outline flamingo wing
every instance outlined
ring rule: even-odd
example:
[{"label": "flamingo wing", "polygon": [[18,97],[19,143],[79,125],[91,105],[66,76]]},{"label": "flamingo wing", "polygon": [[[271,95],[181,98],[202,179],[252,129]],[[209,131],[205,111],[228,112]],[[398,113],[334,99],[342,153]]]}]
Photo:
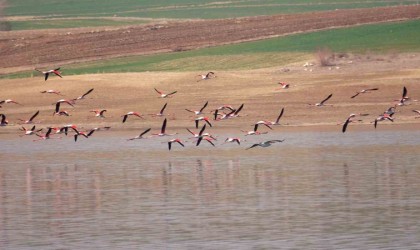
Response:
[{"label": "flamingo wing", "polygon": [[208,100],[200,110],[200,113],[207,107],[208,103]]},{"label": "flamingo wing", "polygon": [[322,105],[324,103],[331,98],[333,94],[331,94],[326,97],[328,98],[326,98],[322,101],[321,102]]},{"label": "flamingo wing", "polygon": [[31,121],[39,114],[39,110],[28,120]]},{"label": "flamingo wing", "polygon": [[141,133],[139,137],[141,137],[145,134],[149,132],[151,129],[152,128],[149,128],[147,129]]},{"label": "flamingo wing", "polygon": [[163,135],[165,132],[167,123],[167,119],[165,117],[165,120],[164,120],[162,125],[161,132]]}]

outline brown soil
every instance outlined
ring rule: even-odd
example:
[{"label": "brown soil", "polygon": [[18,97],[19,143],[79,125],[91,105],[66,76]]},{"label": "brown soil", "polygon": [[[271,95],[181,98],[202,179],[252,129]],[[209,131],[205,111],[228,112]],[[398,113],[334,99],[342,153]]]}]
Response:
[{"label": "brown soil", "polygon": [[187,21],[177,22],[161,22],[150,25],[143,25],[119,28],[100,29],[46,30],[6,32],[1,32],[0,47],[0,73],[6,73],[39,67],[51,67],[68,63],[131,55],[186,50],[203,47],[254,40],[293,33],[370,23],[420,18],[420,5],[389,7],[380,8],[340,10],[287,15],[265,16],[232,19]]}]

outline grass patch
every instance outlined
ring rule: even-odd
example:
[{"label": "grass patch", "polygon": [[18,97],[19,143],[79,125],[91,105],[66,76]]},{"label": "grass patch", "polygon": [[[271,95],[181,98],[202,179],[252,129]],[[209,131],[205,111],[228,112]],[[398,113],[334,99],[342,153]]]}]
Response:
[{"label": "grass patch", "polygon": [[38,20],[18,21],[10,21],[11,26],[12,30],[24,30],[47,29],[71,28],[86,27],[112,26],[121,26],[126,25],[143,24],[147,21],[139,20],[115,20],[100,18],[96,19],[42,19]]},{"label": "grass patch", "polygon": [[[123,72],[164,71],[179,71],[227,70],[253,69],[285,65],[294,62],[305,60],[320,48],[327,47],[335,52],[352,52],[359,53],[372,52],[379,53],[391,51],[398,52],[420,51],[420,20],[413,20],[404,22],[367,25],[357,27],[328,30],[302,34],[298,34],[258,41],[187,51],[145,56],[135,56],[66,66],[62,68],[67,75],[72,74],[100,73]],[[28,76],[32,73],[19,73],[8,77],[17,77]]]},{"label": "grass patch", "polygon": [[113,16],[115,15],[122,16],[156,18],[221,18],[262,15],[267,15],[285,13],[296,13],[314,11],[355,8],[366,8],[386,6],[392,6],[404,4],[417,4],[417,1],[412,0],[386,1],[356,0],[267,0],[263,1],[257,0],[239,0],[225,1],[203,0],[168,0],[164,1],[146,0],[126,0],[122,1],[108,0],[42,0],[42,4],[37,0],[14,0],[9,2],[9,6],[6,10],[6,15],[13,16],[51,16],[70,17],[83,16],[87,17],[92,16]]}]

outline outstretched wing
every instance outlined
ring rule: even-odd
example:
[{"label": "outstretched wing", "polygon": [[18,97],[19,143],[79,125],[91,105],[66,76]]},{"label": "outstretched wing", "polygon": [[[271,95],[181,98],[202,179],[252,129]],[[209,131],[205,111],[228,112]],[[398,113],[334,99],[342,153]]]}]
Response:
[{"label": "outstretched wing", "polygon": [[39,110],[28,120],[31,121],[39,114]]},{"label": "outstretched wing", "polygon": [[326,98],[322,101],[321,102],[322,105],[324,103],[331,98],[333,94],[329,94],[331,95],[327,96],[327,98]]},{"label": "outstretched wing", "polygon": [[94,89],[95,88],[93,88],[89,90],[84,94],[82,95],[82,99],[83,98],[87,95],[91,93]]}]

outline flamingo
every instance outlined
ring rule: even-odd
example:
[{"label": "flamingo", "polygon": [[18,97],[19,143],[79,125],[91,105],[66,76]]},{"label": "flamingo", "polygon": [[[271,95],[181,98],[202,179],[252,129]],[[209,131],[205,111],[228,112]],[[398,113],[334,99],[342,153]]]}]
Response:
[{"label": "flamingo", "polygon": [[164,119],[160,132],[161,133],[156,134],[152,134],[152,135],[159,136],[171,136],[177,134],[177,133],[172,134],[168,134],[164,131],[166,131],[167,120],[165,117],[165,121]]},{"label": "flamingo", "polygon": [[23,105],[11,99],[7,99],[5,100],[0,101],[0,105],[3,104],[14,103],[12,104]]},{"label": "flamingo", "polygon": [[140,139],[144,139],[143,135],[144,135],[150,131],[152,129],[150,128],[147,129],[141,133],[139,133],[141,134],[137,136],[132,138],[127,139],[127,141],[131,140]]},{"label": "flamingo", "polygon": [[247,150],[255,147],[268,147],[275,143],[279,142],[283,142],[285,140],[268,140],[270,141],[259,142],[261,143],[254,144],[248,148],[247,149]]},{"label": "flamingo", "polygon": [[272,130],[272,127],[270,127],[271,123],[271,122],[267,121],[259,121],[254,124],[263,125],[267,127]]},{"label": "flamingo", "polygon": [[80,96],[74,99],[73,100],[73,101],[85,99],[86,96],[91,93],[94,89],[94,88],[91,89],[87,91],[87,92]]},{"label": "flamingo", "polygon": [[381,115],[375,119],[374,124],[375,130],[377,126],[377,123],[381,121],[388,120],[392,122],[394,121],[392,117],[392,115],[385,113]]},{"label": "flamingo", "polygon": [[203,74],[197,75],[201,77],[201,79],[199,80],[196,81],[198,82],[202,80],[207,80],[211,78],[212,76],[217,77],[213,75],[216,73],[212,72],[208,72],[208,73],[204,75]]},{"label": "flamingo", "polygon": [[180,139],[173,139],[169,141],[168,142],[168,149],[171,150],[172,144],[173,143],[177,143],[181,145],[183,148],[184,146],[184,145]]},{"label": "flamingo", "polygon": [[166,94],[161,91],[160,91],[155,88],[153,89],[159,94],[161,98],[163,98],[172,97],[170,96],[174,94],[178,92],[176,91],[174,91],[170,93]]},{"label": "flamingo", "polygon": [[283,82],[278,82],[278,85],[279,83],[281,87],[278,89],[282,88],[280,89],[288,89],[290,86],[290,84]]},{"label": "flamingo", "polygon": [[53,90],[46,90],[39,92],[41,93],[45,93],[54,94],[58,95],[63,96],[60,92],[61,91]]},{"label": "flamingo", "polygon": [[405,101],[409,99],[409,97],[407,95],[407,89],[404,85],[403,89],[402,98],[400,100],[396,100],[398,101],[397,105],[400,106],[406,105],[405,102]]},{"label": "flamingo", "polygon": [[238,109],[236,109],[233,113],[228,116],[232,118],[235,117],[239,117],[239,112],[243,109],[244,105],[245,104],[241,104]]},{"label": "flamingo", "polygon": [[197,111],[195,110],[185,109],[186,111],[194,113],[195,115],[199,115],[203,114],[203,110],[207,107],[208,103],[208,100],[201,109]]},{"label": "flamingo", "polygon": [[307,104],[309,105],[320,106],[324,106],[325,104],[324,103],[331,98],[333,94],[328,95],[324,100],[323,99],[320,103],[312,104]]},{"label": "flamingo", "polygon": [[60,68],[60,67],[58,68],[45,71],[41,71],[41,70],[35,68],[35,70],[43,74],[44,74],[45,78],[45,82],[46,81],[51,73],[56,75],[60,77],[61,79],[62,77],[60,70],[59,72]]},{"label": "flamingo", "polygon": [[48,127],[48,130],[45,135],[40,135],[36,133],[36,135],[41,139],[33,140],[34,141],[46,140],[51,139],[61,139],[61,137],[56,138],[52,138],[50,137],[52,129],[53,129],[52,127]]},{"label": "flamingo", "polygon": [[59,100],[54,104],[61,103],[66,103],[71,106],[74,107],[75,102],[72,100],[61,99]]},{"label": "flamingo", "polygon": [[269,132],[259,132],[257,131],[259,124],[255,124],[254,126],[254,130],[250,131],[248,131],[240,130],[245,133],[246,133],[245,136],[252,135],[257,135],[266,134]]},{"label": "flamingo", "polygon": [[25,133],[24,135],[18,135],[21,137],[27,135],[32,135],[36,133],[34,132],[39,132],[43,130],[41,129],[40,129],[36,131],[35,130],[35,125],[30,129],[28,129],[22,126],[23,127],[19,130],[26,132]]},{"label": "flamingo", "polygon": [[208,124],[209,124],[210,127],[212,127],[212,125],[209,121],[209,118],[207,117],[199,117],[195,119],[195,124],[197,129],[198,127],[199,121],[204,121]]},{"label": "flamingo", "polygon": [[120,117],[123,117],[122,123],[125,123],[128,117],[129,116],[134,115],[132,116],[136,116],[142,119],[144,119],[141,114],[140,114],[136,112],[131,112],[133,111],[129,112],[122,116]]},{"label": "flamingo", "polygon": [[77,126],[72,124],[71,124],[58,128],[54,128],[52,129],[56,130],[56,134],[59,134],[64,133],[67,137],[68,131],[68,129],[72,129],[77,133],[78,133]]},{"label": "flamingo", "polygon": [[364,89],[358,92],[355,92],[357,93],[349,98],[354,98],[358,96],[359,94],[368,93],[372,91],[375,91],[379,89],[377,88],[372,88],[368,89]]},{"label": "flamingo", "polygon": [[[232,109],[232,111],[228,113],[218,114],[219,110],[217,109],[216,108],[214,115],[214,120],[217,121],[228,119],[233,117],[233,115],[236,111],[236,109]],[[221,117],[218,117],[219,116]]]},{"label": "flamingo", "polygon": [[41,129],[40,129],[36,131],[35,130],[36,126],[35,125],[30,129],[26,129],[26,128],[22,126],[20,130],[25,132],[25,134],[19,136],[21,137],[27,135],[32,135],[36,133],[37,132],[39,132],[43,130]]},{"label": "flamingo", "polygon": [[276,120],[277,121],[272,122],[274,121],[268,121],[269,125],[280,125],[279,121],[281,117],[282,117],[284,112],[284,108],[283,107],[279,115]]},{"label": "flamingo", "polygon": [[159,113],[155,114],[149,114],[155,117],[161,117],[165,115],[163,113],[167,106],[167,104],[166,102],[162,108]]},{"label": "flamingo", "polygon": [[4,126],[8,125],[8,120],[6,119],[6,115],[2,114],[0,114],[1,119],[0,124],[0,126]]},{"label": "flamingo", "polygon": [[52,114],[55,115],[63,116],[61,115],[70,116],[70,114],[66,111],[60,111],[60,106],[62,102],[63,104],[63,102],[68,104],[74,107],[69,101],[65,100],[61,100],[57,102],[56,103],[55,112]]},{"label": "flamingo", "polygon": [[74,135],[74,139],[76,143],[78,136],[82,135],[83,136],[86,138],[88,138],[97,130],[93,129],[92,129],[88,132],[80,132],[73,128],[73,130],[77,133]]},{"label": "flamingo", "polygon": [[[418,115],[420,115],[420,110],[411,110],[414,112]],[[418,117],[414,117],[416,118],[420,118],[420,116],[416,116]]]},{"label": "flamingo", "polygon": [[226,109],[230,109],[228,110],[232,111],[235,109],[230,105],[223,105],[219,107],[215,110],[214,111],[218,110],[222,111]]},{"label": "flamingo", "polygon": [[213,139],[209,137],[205,136],[200,136],[197,141],[196,146],[200,146],[199,145],[203,139],[204,140],[207,141],[209,143],[214,147],[215,147],[214,143],[212,141]]},{"label": "flamingo", "polygon": [[228,143],[228,142],[230,143],[235,142],[239,145],[240,145],[241,139],[239,138],[233,138],[230,137],[226,138],[224,143]]},{"label": "flamingo", "polygon": [[95,113],[95,117],[104,118],[105,118],[104,113],[108,111],[105,109],[101,110],[92,110],[88,112],[93,112]]},{"label": "flamingo", "polygon": [[197,134],[193,132],[189,129],[187,128],[186,130],[193,135],[193,138],[197,138],[201,136],[206,136],[211,138],[215,140],[217,139],[215,138],[210,134],[208,133],[203,133],[206,127],[206,124],[204,124],[204,125],[198,134]]},{"label": "flamingo", "polygon": [[34,119],[37,117],[40,111],[38,110],[38,111],[34,113],[36,114],[34,114],[27,120],[20,119],[18,120],[23,121],[23,124],[32,124],[34,123],[33,120]]},{"label": "flamingo", "polygon": [[357,115],[353,114],[350,114],[350,115],[346,120],[344,123],[343,127],[342,128],[342,132],[345,133],[348,125],[350,122],[353,122],[352,118],[353,118]]}]

